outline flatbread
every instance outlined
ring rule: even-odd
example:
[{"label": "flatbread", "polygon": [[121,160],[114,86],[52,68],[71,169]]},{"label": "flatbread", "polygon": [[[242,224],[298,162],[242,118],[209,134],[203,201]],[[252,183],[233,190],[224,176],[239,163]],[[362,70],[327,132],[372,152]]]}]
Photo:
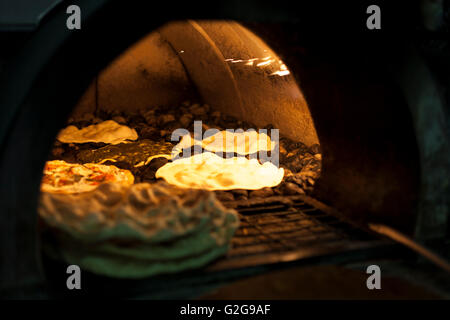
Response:
[{"label": "flatbread", "polygon": [[44,168],[44,174],[42,179],[41,188],[41,192],[60,193],[68,194],[75,193],[79,193],[91,191],[95,189],[101,184],[107,182],[116,182],[125,186],[129,186],[133,184],[134,178],[130,171],[121,169],[114,166],[101,165],[89,163],[83,164],[85,165],[68,163],[62,160],[55,160],[47,162]]},{"label": "flatbread", "polygon": [[123,143],[116,145],[110,145],[94,150],[83,150],[77,154],[77,158],[80,162],[101,163],[109,162],[126,164],[126,167],[138,167],[149,163],[154,158],[162,157],[170,159],[170,156],[173,146],[170,142],[158,142],[145,139],[135,142]]},{"label": "flatbread", "polygon": [[212,190],[224,190],[243,189],[254,190],[261,189],[265,187],[274,187],[281,183],[284,175],[284,168],[278,168],[270,162],[266,162],[261,165],[257,159],[248,159],[244,157],[235,157],[226,159],[209,152],[204,152],[190,157],[178,159],[168,163],[158,169],[155,175],[156,178],[162,178],[171,184],[181,188],[188,188]]},{"label": "flatbread", "polygon": [[118,144],[127,140],[136,140],[138,137],[137,131],[124,125],[121,125],[111,119],[97,124],[92,125],[79,129],[72,125],[65,128],[59,132],[57,138],[60,142],[67,143],[86,143],[91,142],[95,143]]}]

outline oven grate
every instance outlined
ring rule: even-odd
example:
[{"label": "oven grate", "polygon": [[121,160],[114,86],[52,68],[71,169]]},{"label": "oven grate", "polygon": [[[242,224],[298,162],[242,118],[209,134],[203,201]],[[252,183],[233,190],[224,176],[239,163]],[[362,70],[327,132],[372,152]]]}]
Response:
[{"label": "oven grate", "polygon": [[235,209],[239,212],[241,224],[232,241],[232,246],[225,258],[220,260],[210,267],[211,270],[231,269],[259,265],[294,261],[312,257],[323,256],[356,250],[369,248],[386,244],[386,240],[382,240],[329,212],[325,212],[324,205],[320,209],[309,201],[305,202],[308,197],[298,197],[289,198],[289,203],[276,201],[271,203],[266,200],[262,204],[246,205],[234,205]]},{"label": "oven grate", "polygon": [[[333,263],[337,261],[329,259],[334,255],[340,262],[358,259],[362,256],[373,258],[375,253],[371,249],[382,249],[376,254],[386,258],[387,246],[392,246],[392,242],[384,241],[340,218],[338,213],[329,212],[331,209],[313,199],[306,196],[263,198],[258,204],[254,200],[238,201],[224,205],[235,208],[239,212],[241,224],[232,241],[232,247],[226,255],[204,269],[176,274],[165,274],[145,279],[113,279],[85,272],[83,280],[89,289],[81,290],[82,294],[90,297],[107,296],[126,298],[134,297],[141,299],[185,299],[200,296],[215,289],[220,285],[250,275],[254,275],[272,268],[277,268],[289,262],[305,261],[309,258],[319,258],[320,263]],[[50,281],[56,297],[78,295],[77,290],[67,290],[65,275],[67,264],[47,258],[45,258],[47,277]],[[362,249],[360,255],[354,254],[352,250]],[[398,250],[393,251],[398,257]]]}]

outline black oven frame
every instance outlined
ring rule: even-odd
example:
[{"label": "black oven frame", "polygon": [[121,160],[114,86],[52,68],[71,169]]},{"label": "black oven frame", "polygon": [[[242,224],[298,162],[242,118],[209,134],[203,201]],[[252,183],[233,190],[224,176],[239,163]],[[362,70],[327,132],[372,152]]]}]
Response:
[{"label": "black oven frame", "polygon": [[[25,36],[27,41],[2,70],[0,82],[0,208],[0,290],[8,295],[31,295],[42,292],[45,285],[40,256],[36,209],[42,168],[56,133],[94,76],[122,51],[147,33],[169,20],[189,19],[232,19],[246,22],[281,55],[297,79],[308,101],[323,149],[324,161],[322,178],[317,184],[315,196],[358,221],[382,221],[400,228],[410,234],[418,233],[417,220],[426,225],[424,234],[442,236],[446,225],[429,223],[421,212],[442,204],[442,190],[436,190],[431,199],[424,192],[424,170],[429,168],[424,153],[423,133],[415,116],[414,93],[429,88],[436,90],[436,83],[423,67],[425,63],[410,44],[408,36],[399,42],[398,37],[403,30],[394,23],[387,24],[392,29],[372,33],[365,29],[365,1],[357,5],[327,4],[327,11],[320,5],[307,4],[298,7],[287,1],[279,1],[275,8],[268,3],[229,1],[220,4],[195,2],[161,3],[157,9],[142,1],[128,1],[126,5],[119,1],[71,1],[82,8],[82,30],[65,29],[68,2],[64,1],[50,11],[35,31]],[[407,75],[422,79],[412,89]],[[301,60],[303,47],[308,47],[307,62]],[[387,7],[391,15],[398,13],[397,8]],[[444,108],[437,98],[435,108]],[[438,164],[438,172],[448,164]],[[439,150],[448,151],[439,145]]]}]

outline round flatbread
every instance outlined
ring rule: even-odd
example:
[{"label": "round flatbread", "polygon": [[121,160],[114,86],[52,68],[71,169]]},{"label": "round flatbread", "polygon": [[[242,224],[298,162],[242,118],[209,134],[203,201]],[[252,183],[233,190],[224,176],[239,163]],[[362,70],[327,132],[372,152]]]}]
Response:
[{"label": "round flatbread", "polygon": [[136,140],[138,137],[136,130],[120,124],[112,120],[108,120],[98,124],[94,124],[84,128],[80,129],[72,125],[61,130],[57,138],[60,142],[67,143],[86,143],[90,142],[97,143],[118,144],[130,140]]},{"label": "round flatbread", "polygon": [[262,164],[256,159],[248,159],[244,157],[223,158],[207,151],[187,158],[182,158],[167,163],[156,171],[155,178],[162,178],[171,184],[181,188],[187,188],[213,190],[229,190],[238,189],[257,190],[266,187],[274,187],[281,183],[284,175],[284,168],[277,168],[272,162],[266,162]]},{"label": "round flatbread", "polygon": [[74,164],[59,160],[55,160],[46,162],[44,170],[44,174],[41,185],[41,191],[53,193],[64,193],[68,194],[86,192],[94,190],[101,184],[107,182],[116,182],[127,187],[134,183],[134,177],[130,171],[118,168],[114,166],[89,163],[83,164]]}]

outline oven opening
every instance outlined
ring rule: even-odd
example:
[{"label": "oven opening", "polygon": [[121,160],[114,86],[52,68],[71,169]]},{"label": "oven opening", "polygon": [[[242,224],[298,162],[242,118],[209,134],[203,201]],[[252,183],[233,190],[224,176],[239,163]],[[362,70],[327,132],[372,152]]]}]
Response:
[{"label": "oven opening", "polygon": [[287,64],[260,38],[242,24],[232,21],[180,21],[169,23],[150,33],[125,51],[96,76],[57,135],[44,169],[39,206],[44,253],[52,259],[78,265],[94,274],[116,278],[139,278],[203,268],[210,272],[293,261],[351,250],[373,248],[377,242],[350,223],[337,217],[333,210],[310,197],[321,174],[322,152],[307,102]]},{"label": "oven opening", "polygon": [[316,179],[320,176],[321,154],[318,138],[304,97],[285,63],[256,35],[237,22],[215,21],[187,21],[170,23],[151,33],[127,50],[97,76],[81,99],[55,141],[49,160],[80,164],[91,163],[114,166],[131,171],[134,183],[154,183],[161,179],[177,187],[213,190],[222,201],[250,200],[271,196],[305,194],[312,190]]}]

